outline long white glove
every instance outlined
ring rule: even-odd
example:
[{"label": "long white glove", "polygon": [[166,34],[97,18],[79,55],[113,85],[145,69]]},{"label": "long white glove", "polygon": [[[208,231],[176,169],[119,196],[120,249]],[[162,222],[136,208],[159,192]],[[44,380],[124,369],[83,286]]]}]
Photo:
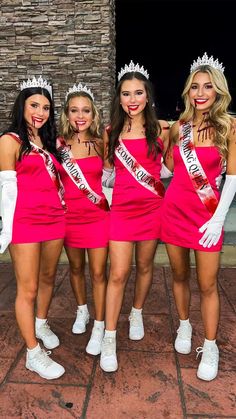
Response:
[{"label": "long white glove", "polygon": [[17,194],[17,184],[16,171],[10,170],[0,171],[0,177],[1,199],[1,207],[2,225],[2,229],[0,235],[0,253],[4,253],[4,252],[10,243],[12,239],[12,232],[13,220],[16,202]]},{"label": "long white glove", "polygon": [[225,219],[233,199],[236,192],[236,175],[226,175],[225,183],[224,184],[219,202],[215,212],[209,221],[204,224],[199,230],[202,234],[205,230],[205,232],[199,242],[204,248],[214,246],[217,244],[220,238]]},{"label": "long white glove", "polygon": [[162,162],[160,174],[160,178],[168,178],[172,176],[174,174],[165,166],[166,165]]},{"label": "long white glove", "polygon": [[109,188],[113,188],[115,179],[115,169],[113,168],[114,169],[107,168],[103,168],[102,181],[102,186]]}]

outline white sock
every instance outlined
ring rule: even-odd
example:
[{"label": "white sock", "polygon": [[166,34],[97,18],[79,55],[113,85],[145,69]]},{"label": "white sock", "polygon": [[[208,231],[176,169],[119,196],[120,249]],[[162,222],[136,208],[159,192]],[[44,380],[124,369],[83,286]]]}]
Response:
[{"label": "white sock", "polygon": [[41,350],[39,343],[38,343],[36,347],[32,349],[27,348],[27,352],[28,352],[30,358],[35,357],[33,356]]},{"label": "white sock", "polygon": [[107,330],[105,328],[105,333],[104,338],[108,337],[112,337],[116,338],[116,330],[111,330],[113,331]]},{"label": "white sock", "polygon": [[47,319],[41,319],[36,317],[35,321],[36,319],[36,327],[38,327],[38,328],[42,325],[46,323]]},{"label": "white sock", "polygon": [[141,314],[142,314],[142,310],[144,309],[140,308],[142,309],[138,309],[134,307],[132,307],[131,312],[135,312]]},{"label": "white sock", "polygon": [[180,319],[180,326],[189,325],[190,325],[189,319],[183,320]]},{"label": "white sock", "polygon": [[85,305],[78,305],[78,309],[79,309],[85,312],[88,312],[88,309],[87,304],[83,304]]},{"label": "white sock", "polygon": [[104,327],[104,321],[100,321],[94,320],[94,327],[98,327],[99,328],[104,329],[105,325]]},{"label": "white sock", "polygon": [[209,348],[210,348],[216,345],[216,340],[211,340],[205,339],[204,341],[204,345],[202,346]]}]

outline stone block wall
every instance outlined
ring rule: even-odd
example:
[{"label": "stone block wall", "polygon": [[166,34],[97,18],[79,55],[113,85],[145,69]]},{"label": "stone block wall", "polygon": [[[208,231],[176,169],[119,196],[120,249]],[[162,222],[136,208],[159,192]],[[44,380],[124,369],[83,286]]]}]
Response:
[{"label": "stone block wall", "polygon": [[64,101],[65,93],[69,87],[78,82],[86,83],[93,91],[96,103],[101,113],[104,123],[108,123],[110,102],[115,84],[115,0],[5,0],[0,2],[0,116],[0,132],[9,124],[9,113],[19,90],[19,84],[30,76],[43,74],[53,85],[53,91],[56,111],[58,116]]}]

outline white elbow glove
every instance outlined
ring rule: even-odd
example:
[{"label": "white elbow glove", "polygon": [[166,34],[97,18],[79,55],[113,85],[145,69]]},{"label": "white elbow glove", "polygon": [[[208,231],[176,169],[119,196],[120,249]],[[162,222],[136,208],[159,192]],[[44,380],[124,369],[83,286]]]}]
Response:
[{"label": "white elbow glove", "polygon": [[160,178],[168,178],[172,176],[173,174],[165,165],[162,161],[162,164],[160,174]]},{"label": "white elbow glove", "polygon": [[236,191],[236,175],[226,175],[225,183],[224,184],[219,202],[215,212],[209,221],[204,224],[199,230],[201,233],[205,232],[199,242],[204,248],[213,246],[217,244],[220,238],[227,213],[235,195]]},{"label": "white elbow glove", "polygon": [[115,179],[115,169],[103,168],[102,181],[102,186],[109,188],[113,188]]},{"label": "white elbow glove", "polygon": [[6,170],[0,172],[0,177],[1,199],[1,209],[2,225],[2,229],[0,233],[0,253],[3,253],[11,242],[12,238],[12,234],[13,220],[16,202],[17,194],[17,183],[16,172],[12,170]]}]

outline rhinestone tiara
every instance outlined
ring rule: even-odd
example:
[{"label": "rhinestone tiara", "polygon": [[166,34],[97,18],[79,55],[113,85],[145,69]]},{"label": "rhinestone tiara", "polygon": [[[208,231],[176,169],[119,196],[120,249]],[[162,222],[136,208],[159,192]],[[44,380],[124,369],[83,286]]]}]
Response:
[{"label": "rhinestone tiara", "polygon": [[20,85],[20,89],[21,91],[27,88],[37,87],[44,88],[48,91],[52,99],[52,89],[51,85],[46,81],[48,80],[43,79],[41,75],[37,78],[34,75],[31,80],[29,77],[27,81],[23,81]]},{"label": "rhinestone tiara", "polygon": [[82,92],[80,91],[87,93],[91,98],[94,102],[94,96],[90,89],[85,85],[84,85],[81,83],[77,84],[73,84],[75,85],[67,90],[65,98],[67,100],[69,94],[77,92]]},{"label": "rhinestone tiara", "polygon": [[149,75],[147,71],[148,70],[145,70],[143,66],[139,66],[139,64],[134,64],[132,60],[131,60],[128,66],[127,63],[123,69],[122,67],[120,71],[118,74],[118,82],[122,78],[124,74],[132,72],[138,72],[144,75],[145,78],[146,76],[146,79],[149,79]]},{"label": "rhinestone tiara", "polygon": [[214,60],[213,56],[209,57],[208,56],[206,52],[205,52],[201,59],[199,56],[198,58],[195,62],[194,60],[193,63],[190,68],[190,73],[191,73],[196,70],[199,66],[206,65],[208,65],[222,72],[223,74],[225,67],[223,67],[223,63],[219,63],[218,59],[216,59]]}]

